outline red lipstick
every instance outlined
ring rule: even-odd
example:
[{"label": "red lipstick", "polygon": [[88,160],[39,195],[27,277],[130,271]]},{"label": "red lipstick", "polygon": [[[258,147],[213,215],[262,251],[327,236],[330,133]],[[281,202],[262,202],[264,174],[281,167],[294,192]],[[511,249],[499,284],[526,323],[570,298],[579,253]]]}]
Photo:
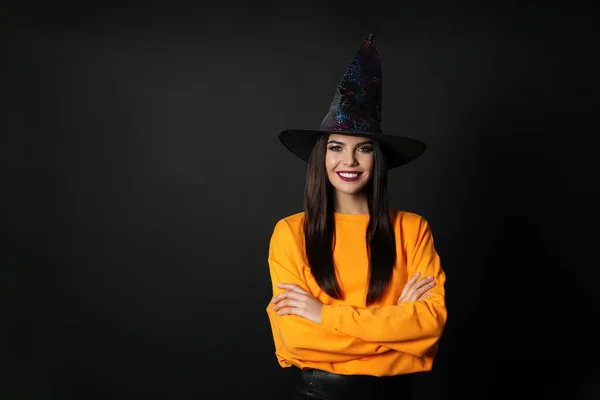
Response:
[{"label": "red lipstick", "polygon": [[[353,171],[337,171],[336,174],[344,181],[348,182],[352,182],[357,181],[362,173],[363,172]],[[343,176],[342,174],[346,175],[347,176]]]}]

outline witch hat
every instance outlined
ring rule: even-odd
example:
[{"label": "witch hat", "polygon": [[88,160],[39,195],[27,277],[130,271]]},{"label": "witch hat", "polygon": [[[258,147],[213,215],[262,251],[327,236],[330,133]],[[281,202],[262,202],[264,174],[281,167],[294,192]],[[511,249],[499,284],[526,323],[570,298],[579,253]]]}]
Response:
[{"label": "witch hat", "polygon": [[285,147],[304,161],[308,162],[315,143],[321,135],[333,133],[371,138],[376,139],[381,143],[388,170],[405,164],[420,156],[426,150],[426,144],[416,139],[396,135],[384,134],[381,127],[382,103],[382,79],[381,62],[373,35],[371,33],[361,46],[337,85],[335,95],[328,112],[323,119],[319,129],[292,129],[281,132],[278,137]]}]

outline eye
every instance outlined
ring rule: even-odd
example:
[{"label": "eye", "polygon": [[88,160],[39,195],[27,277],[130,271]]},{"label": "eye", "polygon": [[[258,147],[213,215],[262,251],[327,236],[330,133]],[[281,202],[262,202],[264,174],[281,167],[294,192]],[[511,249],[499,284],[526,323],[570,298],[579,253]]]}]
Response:
[{"label": "eye", "polygon": [[341,147],[339,146],[331,146],[330,145],[329,150],[334,151],[336,152],[341,150]]},{"label": "eye", "polygon": [[359,151],[362,152],[369,153],[373,151],[373,148],[370,146],[365,146],[367,147],[363,147],[359,148]]}]

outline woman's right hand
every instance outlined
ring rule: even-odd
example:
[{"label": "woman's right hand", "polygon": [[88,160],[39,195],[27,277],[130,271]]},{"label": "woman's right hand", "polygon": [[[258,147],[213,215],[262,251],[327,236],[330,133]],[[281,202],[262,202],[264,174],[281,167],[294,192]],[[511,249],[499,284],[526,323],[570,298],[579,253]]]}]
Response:
[{"label": "woman's right hand", "polygon": [[426,277],[422,279],[417,281],[420,275],[420,272],[418,272],[410,278],[406,283],[398,300],[397,305],[401,304],[402,302],[419,300],[426,299],[431,294],[430,289],[435,286],[435,282],[433,280],[433,276]]}]

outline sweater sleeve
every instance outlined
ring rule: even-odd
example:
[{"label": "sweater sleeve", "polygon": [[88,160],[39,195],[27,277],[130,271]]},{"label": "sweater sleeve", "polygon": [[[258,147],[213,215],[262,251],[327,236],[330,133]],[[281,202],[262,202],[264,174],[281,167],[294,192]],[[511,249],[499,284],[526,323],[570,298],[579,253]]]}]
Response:
[{"label": "sweater sleeve", "polygon": [[[316,362],[341,362],[359,359],[366,356],[392,351],[383,345],[363,341],[342,332],[295,315],[278,315],[273,309],[274,304],[268,303],[267,312],[272,330],[277,358],[282,366],[289,366],[288,360],[296,360]],[[271,240],[268,260],[273,291],[273,296],[283,292],[276,285],[280,283],[290,283],[295,284],[310,293],[310,289],[299,271],[299,265],[301,258],[299,242],[285,221],[279,221],[274,230]]]},{"label": "sweater sleeve", "polygon": [[442,335],[447,318],[447,312],[445,300],[445,286],[446,276],[440,264],[440,260],[435,248],[432,234],[428,223],[420,216],[415,231],[412,235],[414,239],[409,239],[406,251],[407,255],[407,268],[408,278],[420,271],[422,278],[430,275],[434,277],[435,284],[428,299],[404,302],[399,305],[363,308],[346,305],[327,305],[323,307],[322,318],[322,324],[337,331],[357,338],[370,343],[380,344],[395,350],[422,357],[434,349]]}]

